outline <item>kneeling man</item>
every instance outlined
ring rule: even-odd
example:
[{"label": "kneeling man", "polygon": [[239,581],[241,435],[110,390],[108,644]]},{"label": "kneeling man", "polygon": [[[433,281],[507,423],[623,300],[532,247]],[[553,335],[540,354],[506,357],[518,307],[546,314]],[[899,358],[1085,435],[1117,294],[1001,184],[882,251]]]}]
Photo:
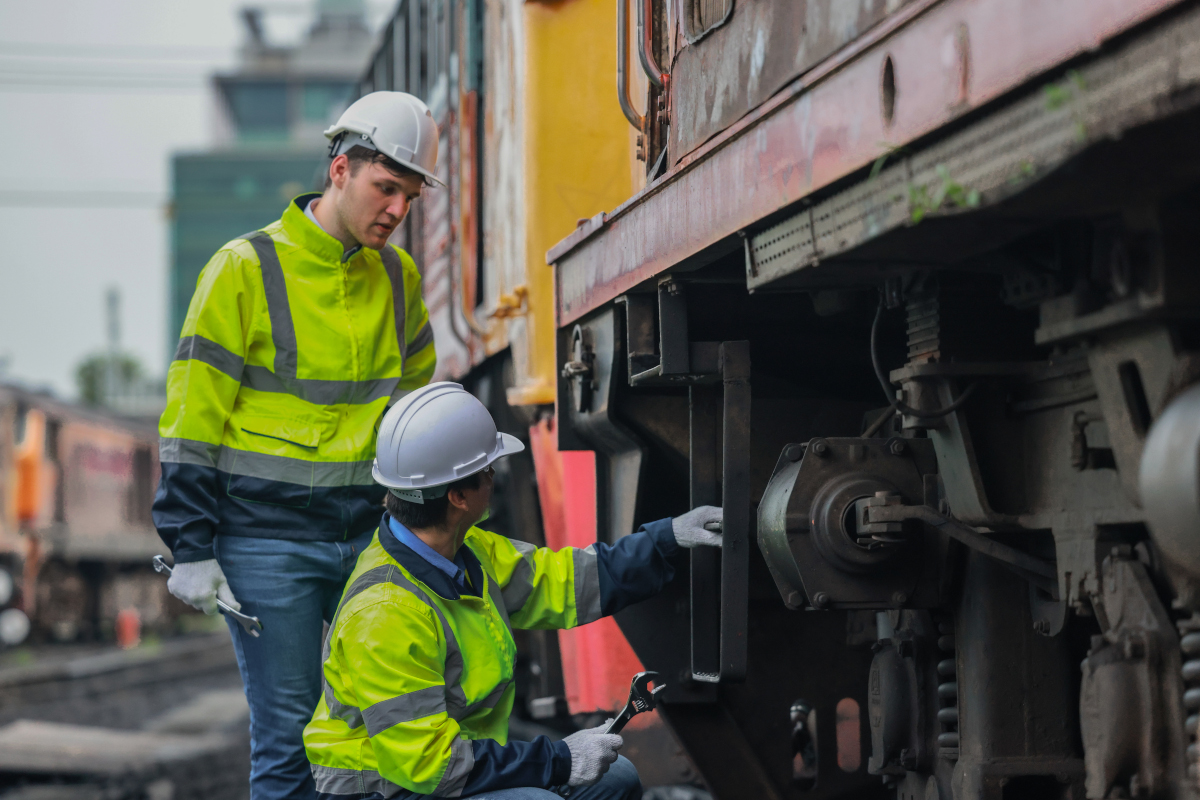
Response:
[{"label": "kneeling man", "polygon": [[526,800],[553,800],[569,786],[571,800],[637,800],[642,791],[635,768],[616,753],[623,740],[598,728],[577,732],[560,741],[508,742],[508,719],[513,705],[515,648],[511,630],[567,628],[585,624],[656,594],[675,574],[670,560],[684,547],[721,544],[720,536],[704,527],[721,519],[720,508],[700,507],[680,517],[651,523],[615,544],[550,551],[474,527],[489,507],[494,461],[524,449],[515,437],[499,433],[482,403],[455,383],[435,383],[411,393],[387,412],[380,428],[373,478],[389,489],[382,523],[349,580],[325,643],[323,697],[303,735],[320,799],[327,800],[377,800],[428,796]]}]

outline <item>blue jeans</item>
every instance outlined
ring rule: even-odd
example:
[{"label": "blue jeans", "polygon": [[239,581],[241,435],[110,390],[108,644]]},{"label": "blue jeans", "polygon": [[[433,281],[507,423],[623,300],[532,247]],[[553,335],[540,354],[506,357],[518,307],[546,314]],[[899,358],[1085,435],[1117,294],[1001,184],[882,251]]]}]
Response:
[{"label": "blue jeans", "polygon": [[250,800],[315,800],[315,787],[301,736],[317,705],[322,687],[322,622],[331,620],[359,554],[372,542],[373,530],[346,542],[321,542],[227,536],[216,536],[215,555],[243,612],[260,618],[264,629],[256,639],[227,617],[250,711],[251,755]]},{"label": "blue jeans", "polygon": [[[639,800],[642,796],[642,787],[635,766],[622,755],[616,760],[598,783],[588,787],[576,787],[571,789],[568,796],[569,800]],[[470,796],[470,800],[562,800],[561,795],[541,788],[514,788],[487,792]]]}]

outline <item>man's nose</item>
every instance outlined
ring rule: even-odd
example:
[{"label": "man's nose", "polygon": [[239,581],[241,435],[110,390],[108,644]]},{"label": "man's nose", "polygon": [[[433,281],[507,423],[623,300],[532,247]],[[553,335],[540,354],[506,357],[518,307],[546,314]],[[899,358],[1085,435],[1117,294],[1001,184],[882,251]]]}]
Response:
[{"label": "man's nose", "polygon": [[399,219],[403,219],[406,215],[409,206],[409,202],[407,198],[399,198],[390,203],[386,209],[387,213]]}]

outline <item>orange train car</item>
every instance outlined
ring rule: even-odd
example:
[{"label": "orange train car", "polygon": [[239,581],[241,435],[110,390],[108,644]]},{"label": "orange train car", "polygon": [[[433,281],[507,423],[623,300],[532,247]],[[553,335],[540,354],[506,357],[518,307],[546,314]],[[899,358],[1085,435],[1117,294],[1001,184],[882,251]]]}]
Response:
[{"label": "orange train car", "polygon": [[169,597],[163,579],[154,573],[149,560],[163,549],[149,512],[158,480],[157,433],[154,425],[62,402],[15,386],[0,386],[0,556],[5,570],[13,579],[14,590],[6,605],[27,615],[32,637],[41,641],[107,640],[115,637],[115,622],[120,612],[133,613],[146,630],[169,630],[182,608]]}]

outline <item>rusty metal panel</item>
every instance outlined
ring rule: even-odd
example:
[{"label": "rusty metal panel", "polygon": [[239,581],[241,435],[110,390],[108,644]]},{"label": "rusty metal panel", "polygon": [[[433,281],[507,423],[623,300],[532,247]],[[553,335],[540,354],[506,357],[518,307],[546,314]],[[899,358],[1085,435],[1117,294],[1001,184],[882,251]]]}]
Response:
[{"label": "rusty metal panel", "polygon": [[[1124,2],[1009,0],[914,0],[683,160],[655,183],[608,215],[598,216],[551,250],[546,259],[558,265],[559,325],[567,324],[637,284],[713,246],[732,241],[747,226],[872,163],[876,158],[930,133],[1067,60],[1090,51],[1112,37],[1176,4],[1175,0],[1131,0]],[[884,103],[885,76],[891,72],[891,104]]]},{"label": "rusty metal panel", "polygon": [[[747,283],[750,290],[808,269],[814,281],[833,279],[814,270],[821,262],[900,226],[916,223],[928,216],[952,214],[1004,200],[1090,146],[1157,117],[1172,106],[1172,100],[1200,82],[1200,12],[1193,12],[1160,30],[1137,39],[1110,56],[1084,66],[977,123],[912,156],[900,155],[859,183],[752,237]],[[934,207],[934,198],[949,188],[955,195]]]},{"label": "rusty metal panel", "polygon": [[[902,4],[897,0],[738,0],[728,21],[699,40],[678,51],[672,71],[671,158],[676,161],[771,97],[792,80],[865,32]],[[693,17],[685,12],[700,6],[720,6],[700,15],[709,23],[718,11],[723,11],[724,5],[710,0],[683,0],[685,28],[689,28]]]},{"label": "rusty metal panel", "polygon": [[440,132],[439,152],[448,154],[447,158],[438,158],[437,175],[446,183],[446,187],[427,190],[422,196],[421,233],[423,240],[423,292],[434,334],[438,361],[434,380],[452,379],[464,375],[473,365],[471,348],[462,331],[463,322],[459,319],[457,281],[461,243],[458,236],[456,219],[459,200],[457,139],[458,129],[455,113],[448,112],[437,121]]},{"label": "rusty metal panel", "polygon": [[[482,234],[483,281],[481,287],[482,309],[489,313],[497,308],[502,295],[511,294],[514,287],[526,285],[523,109],[524,30],[522,0],[488,0],[484,10],[484,66],[485,84],[482,181],[484,196]],[[525,321],[521,316],[507,319],[487,318],[486,350],[488,354],[498,352],[520,337],[523,342]],[[523,365],[515,364],[517,351],[524,348],[514,348],[514,366],[520,371]]]}]

